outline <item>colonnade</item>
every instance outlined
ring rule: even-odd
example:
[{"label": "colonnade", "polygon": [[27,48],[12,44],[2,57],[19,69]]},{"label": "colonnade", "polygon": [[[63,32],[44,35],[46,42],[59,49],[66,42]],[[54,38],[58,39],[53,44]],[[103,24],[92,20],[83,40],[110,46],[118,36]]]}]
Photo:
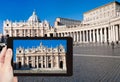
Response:
[{"label": "colonnade", "polygon": [[118,24],[114,25],[112,25],[107,27],[103,27],[99,28],[100,27],[96,28],[92,28],[75,30],[71,31],[70,29],[70,32],[68,28],[68,32],[61,32],[55,33],[55,36],[58,37],[65,37],[69,36],[72,37],[74,42],[82,43],[93,42],[104,43],[109,42],[113,42],[111,41],[115,42],[120,41],[120,25]]},{"label": "colonnade", "polygon": [[26,37],[27,36],[31,37],[38,36],[36,37],[43,36],[43,29],[35,28],[27,29],[23,28],[21,29],[13,29],[9,30],[9,35],[8,33],[9,36],[18,37]]}]

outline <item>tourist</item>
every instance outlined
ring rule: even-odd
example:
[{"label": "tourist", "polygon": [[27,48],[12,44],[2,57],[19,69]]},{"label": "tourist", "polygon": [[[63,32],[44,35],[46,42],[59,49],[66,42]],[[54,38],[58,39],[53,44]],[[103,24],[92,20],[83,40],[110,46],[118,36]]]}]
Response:
[{"label": "tourist", "polygon": [[114,48],[114,42],[112,40],[111,44],[113,50]]}]

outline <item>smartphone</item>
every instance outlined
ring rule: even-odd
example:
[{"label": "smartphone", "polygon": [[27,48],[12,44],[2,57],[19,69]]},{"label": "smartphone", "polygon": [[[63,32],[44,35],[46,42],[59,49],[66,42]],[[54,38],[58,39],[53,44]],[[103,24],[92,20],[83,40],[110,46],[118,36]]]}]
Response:
[{"label": "smartphone", "polygon": [[33,75],[50,76],[72,76],[73,72],[73,41],[71,37],[9,37],[7,40],[7,47],[12,49],[13,51],[13,57],[11,62],[14,70],[14,75],[17,76],[22,76],[20,75],[29,76]]}]

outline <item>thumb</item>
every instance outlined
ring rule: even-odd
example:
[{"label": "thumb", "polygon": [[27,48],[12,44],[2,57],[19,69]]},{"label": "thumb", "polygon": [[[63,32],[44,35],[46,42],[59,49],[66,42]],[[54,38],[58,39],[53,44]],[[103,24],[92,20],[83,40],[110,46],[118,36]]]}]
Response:
[{"label": "thumb", "polygon": [[5,56],[5,60],[4,65],[9,67],[10,66],[11,66],[12,54],[12,50],[9,48],[8,48],[6,53]]}]

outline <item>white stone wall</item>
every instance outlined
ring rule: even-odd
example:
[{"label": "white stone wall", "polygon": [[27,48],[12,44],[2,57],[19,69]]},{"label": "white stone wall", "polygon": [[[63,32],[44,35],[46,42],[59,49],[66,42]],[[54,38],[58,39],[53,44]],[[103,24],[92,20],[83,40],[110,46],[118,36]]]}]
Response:
[{"label": "white stone wall", "polygon": [[107,18],[107,20],[116,16],[116,11],[117,13],[116,7],[120,5],[116,5],[118,4],[114,2],[111,3],[107,4],[99,7],[91,10],[85,13],[84,13],[83,17],[84,15],[83,19],[85,23],[92,23],[106,20]]}]

